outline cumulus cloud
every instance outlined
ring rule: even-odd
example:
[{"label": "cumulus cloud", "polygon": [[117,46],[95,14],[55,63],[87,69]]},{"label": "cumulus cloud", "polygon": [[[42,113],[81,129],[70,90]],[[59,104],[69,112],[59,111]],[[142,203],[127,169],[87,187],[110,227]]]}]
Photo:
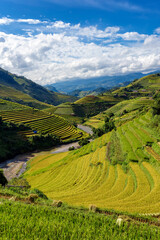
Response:
[{"label": "cumulus cloud", "polygon": [[127,32],[123,34],[118,34],[118,36],[125,40],[132,41],[138,41],[145,40],[146,39],[148,35],[144,34],[140,34],[136,32]]},{"label": "cumulus cloud", "polygon": [[14,20],[21,23],[35,24],[38,24],[43,23],[39,20],[35,19],[17,19],[19,20]]},{"label": "cumulus cloud", "polygon": [[8,34],[0,31],[0,66],[10,71],[27,77],[41,84],[51,83],[64,80],[97,77],[109,75],[113,75],[126,74],[134,72],[149,72],[160,68],[160,36],[155,33],[151,35],[147,35],[134,32],[128,32],[122,33],[120,28],[118,26],[112,27],[107,27],[104,29],[100,29],[96,26],[82,27],[80,24],[74,25],[60,21],[47,23],[45,26],[40,26],[38,31],[35,26],[35,31],[28,29],[29,34],[25,35]]},{"label": "cumulus cloud", "polygon": [[[103,30],[98,29],[97,26],[93,26],[81,27],[81,25],[80,24],[72,25],[69,23],[65,23],[62,21],[56,21],[47,25],[46,28],[47,29],[51,32],[64,33],[65,30],[65,35],[71,36],[75,36],[84,38],[84,37],[93,39],[106,38],[114,38],[116,34],[120,29],[120,28],[116,26],[114,27],[108,27]],[[39,31],[45,30],[45,27],[41,27],[43,28],[39,28]]]},{"label": "cumulus cloud", "polygon": [[13,22],[14,22],[14,19],[6,18],[8,17],[4,17],[0,19],[0,25],[8,25]]}]

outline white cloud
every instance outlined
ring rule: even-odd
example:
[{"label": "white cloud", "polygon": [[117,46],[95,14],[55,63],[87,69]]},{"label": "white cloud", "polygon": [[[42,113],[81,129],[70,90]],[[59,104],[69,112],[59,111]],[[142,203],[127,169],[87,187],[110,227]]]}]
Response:
[{"label": "white cloud", "polygon": [[36,28],[28,29],[28,35],[25,36],[0,32],[0,66],[10,71],[27,77],[41,84],[45,84],[70,79],[87,78],[111,75],[127,74],[133,72],[145,72],[155,70],[160,68],[160,36],[156,34],[150,35],[141,34],[136,32],[131,32],[121,33],[120,27],[108,27],[103,30],[95,26],[82,27],[80,24],[74,25],[60,21],[45,24],[49,28],[44,28],[44,24],[40,25],[40,33],[36,32]]},{"label": "white cloud", "polygon": [[48,28],[62,28],[62,29],[70,27],[70,23],[65,23],[62,21],[57,21],[53,23],[51,27],[48,26]]},{"label": "white cloud", "polygon": [[13,22],[14,22],[14,19],[8,18],[6,17],[4,17],[0,19],[0,25],[8,25]]},{"label": "white cloud", "polygon": [[155,33],[160,34],[160,27],[156,29],[155,28]]},{"label": "white cloud", "polygon": [[[102,30],[98,29],[97,26],[80,27],[82,26],[80,24],[72,25],[69,23],[65,23],[62,21],[55,21],[57,22],[53,22],[46,26],[46,28],[50,31],[60,33],[64,33],[70,36],[85,37],[93,39],[104,38],[108,38],[115,37],[116,33],[121,29],[118,27],[107,27],[106,29]],[[45,27],[41,27],[43,28],[39,28],[39,31],[45,30]]]},{"label": "white cloud", "polygon": [[8,25],[14,22],[23,23],[33,24],[48,23],[45,21],[43,22],[37,19],[13,19],[6,17],[2,17],[4,18],[0,18],[0,25]]},{"label": "white cloud", "polygon": [[136,32],[127,32],[123,34],[118,34],[118,36],[125,40],[132,41],[138,41],[145,40],[148,36],[149,35],[141,34],[140,34]]},{"label": "white cloud", "polygon": [[15,22],[23,23],[34,24],[38,24],[43,23],[39,20],[35,19],[19,19],[14,21],[17,21]]}]

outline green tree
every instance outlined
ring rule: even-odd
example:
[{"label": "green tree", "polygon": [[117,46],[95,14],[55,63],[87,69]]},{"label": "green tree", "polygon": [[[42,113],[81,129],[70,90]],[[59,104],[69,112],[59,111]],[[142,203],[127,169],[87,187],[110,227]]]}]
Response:
[{"label": "green tree", "polygon": [[3,169],[0,169],[0,184],[3,186],[5,186],[8,182],[6,178],[3,173]]}]

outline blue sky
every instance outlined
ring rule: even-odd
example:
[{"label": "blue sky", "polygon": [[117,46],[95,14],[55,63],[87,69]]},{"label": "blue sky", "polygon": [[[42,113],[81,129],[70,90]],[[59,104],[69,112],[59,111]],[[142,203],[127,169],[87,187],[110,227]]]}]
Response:
[{"label": "blue sky", "polygon": [[133,72],[148,72],[160,69],[160,2],[157,0],[152,1],[148,0],[121,1],[113,0],[50,0],[0,0],[0,54],[1,52],[0,66],[12,72],[23,75],[41,84],[46,84],[58,81],[84,79],[101,76],[127,74]]}]

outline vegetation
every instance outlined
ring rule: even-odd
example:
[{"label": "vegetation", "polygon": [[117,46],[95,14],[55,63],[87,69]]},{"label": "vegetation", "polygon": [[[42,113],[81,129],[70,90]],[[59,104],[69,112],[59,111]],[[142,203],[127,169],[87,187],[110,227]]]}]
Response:
[{"label": "vegetation", "polygon": [[29,144],[22,138],[18,135],[17,131],[21,129],[22,130],[26,129],[24,125],[16,125],[12,123],[9,123],[3,122],[1,118],[0,119],[0,162],[7,159],[8,158],[10,158],[16,155],[17,154],[29,151]]},{"label": "vegetation", "polygon": [[3,169],[0,169],[0,185],[5,186],[8,182],[5,176],[4,177]]},{"label": "vegetation", "polygon": [[[53,201],[45,196],[42,192],[36,189],[12,187],[8,188],[0,187],[0,221],[1,229],[0,231],[2,239],[29,239],[27,240],[36,239],[86,239],[118,239],[122,238],[127,240],[130,239],[159,239],[160,231],[158,227],[159,223],[156,216],[141,216],[137,214],[133,214],[118,212],[111,210],[98,209],[94,204],[90,205],[89,209],[81,207],[78,208],[72,207],[61,201]],[[120,226],[117,222],[117,217],[122,219]],[[21,182],[21,179],[16,180]]]},{"label": "vegetation", "polygon": [[74,113],[78,116],[83,117],[89,117],[97,114],[109,108],[117,103],[122,100],[119,98],[115,98],[110,94],[105,94],[102,96],[87,96],[75,102],[73,106]]},{"label": "vegetation", "polygon": [[41,102],[33,98],[27,94],[20,91],[11,87],[3,85],[0,84],[0,98],[4,100],[6,100],[12,102],[18,103],[26,106],[33,107],[39,109],[44,109],[50,107],[50,105],[46,103]]},{"label": "vegetation", "polygon": [[29,108],[31,109],[16,110],[12,111],[2,111],[1,110],[0,115],[4,121],[18,123],[22,123],[30,129],[26,130],[23,130],[19,131],[20,135],[27,137],[27,138],[39,134],[44,134],[42,135],[48,134],[52,134],[58,137],[60,137],[61,140],[66,141],[72,141],[76,139],[80,139],[83,135],[83,132],[76,128],[63,118],[55,115],[54,114],[50,114],[46,112],[33,109]]},{"label": "vegetation", "polygon": [[93,128],[93,134],[94,132],[93,136],[95,137],[99,137],[106,133],[107,133],[113,130],[114,129],[116,129],[114,121],[108,117],[105,117],[104,121],[104,125],[100,128]]},{"label": "vegetation", "polygon": [[89,140],[87,138],[83,138],[78,142],[80,146],[83,146],[89,143]]},{"label": "vegetation", "polygon": [[158,73],[154,74],[152,74],[141,78],[139,79],[135,79],[135,81],[131,82],[128,86],[120,88],[114,91],[113,93],[115,97],[122,97],[126,99],[129,99],[138,97],[143,96],[143,97],[147,96],[152,97],[157,89],[158,90],[159,90],[160,80],[160,74]]},{"label": "vegetation", "polygon": [[83,212],[77,209],[57,209],[53,207],[46,206],[42,207],[42,206],[27,205],[23,203],[17,202],[10,203],[12,202],[3,201],[0,207],[1,236],[4,239],[27,239],[25,240],[38,239],[85,239],[89,240],[94,239],[113,239],[117,240],[121,238],[126,239],[158,239],[160,235],[160,232],[158,228],[150,226],[143,224],[137,225],[133,223],[129,224],[125,223],[120,227],[116,225],[116,219],[115,217]]},{"label": "vegetation", "polygon": [[[125,88],[118,89],[109,94],[117,99],[118,105],[112,102],[113,98],[106,104],[115,105],[87,121],[93,126],[96,119],[98,128],[94,130],[96,138],[89,143],[83,134],[61,117],[53,114],[56,110],[69,116],[76,114],[82,117],[86,117],[97,111],[95,106],[105,105],[102,99],[106,99],[109,95],[94,97],[87,97],[73,104],[66,103],[56,108],[52,107],[44,111],[39,111],[31,108],[19,109],[15,105],[9,110],[1,110],[1,125],[2,139],[1,143],[11,147],[9,139],[22,139],[21,144],[26,141],[34,148],[43,148],[66,140],[81,139],[79,142],[82,147],[71,151],[54,154],[43,153],[29,161],[27,170],[21,179],[12,181],[13,184],[18,184],[20,180],[25,185],[25,189],[13,187],[9,188],[0,187],[0,197],[4,199],[0,201],[0,211],[2,222],[0,231],[3,238],[20,239],[33,239],[37,238],[48,239],[120,239],[160,239],[160,229],[135,222],[138,218],[151,224],[159,226],[159,220],[153,216],[159,216],[160,202],[159,203],[160,189],[159,183],[160,173],[160,107],[158,87],[160,76],[156,74],[135,81]],[[117,217],[121,212],[123,224],[116,224]],[[141,96],[135,99],[120,101],[124,98],[136,97]],[[14,201],[6,201],[10,196],[14,196]],[[16,138],[10,135],[14,131]],[[21,209],[21,215],[17,214]],[[107,212],[112,216],[106,216]],[[136,213],[143,214],[141,217]],[[3,146],[1,152],[5,151]],[[18,129],[22,130],[17,134]],[[7,141],[3,139],[7,136]],[[78,210],[77,206],[82,206]],[[93,103],[93,111],[91,107]],[[88,206],[90,211],[87,211]]]},{"label": "vegetation", "polygon": [[[158,185],[159,173],[159,159],[160,147],[157,142],[160,138],[160,132],[156,125],[154,128],[151,123],[153,120],[151,112],[144,114],[142,111],[141,114],[132,120],[127,122],[90,143],[77,150],[65,154],[68,155],[56,155],[43,156],[37,159],[35,158],[31,163],[30,168],[25,175],[32,187],[41,189],[49,198],[59,199],[73,205],[80,205],[87,206],[94,203],[97,207],[103,208],[105,207],[123,211],[147,213],[158,213],[159,209],[159,204],[158,195],[160,190]],[[107,125],[111,121],[108,117],[105,120]],[[112,122],[115,117],[112,113]]]},{"label": "vegetation", "polygon": [[81,116],[82,115],[84,115],[82,113],[75,110],[76,109],[76,105],[74,103],[70,103],[66,102],[66,103],[61,104],[55,107],[53,107],[45,109],[46,112],[54,114],[61,116],[71,123],[72,124],[74,125],[78,123],[82,123],[83,119]]},{"label": "vegetation", "polygon": [[61,142],[59,137],[55,136],[52,134],[37,134],[34,136],[29,137],[28,139],[25,139],[17,132],[22,131],[22,132],[28,130],[28,128],[22,124],[16,124],[7,122],[3,122],[1,118],[0,119],[0,162],[1,162],[7,159],[11,158],[20,153],[26,153],[24,152],[32,151],[38,149],[44,149],[52,147],[57,145]]},{"label": "vegetation", "polygon": [[0,98],[2,98],[6,100],[13,101],[21,104],[40,109],[46,108],[51,106],[49,104],[53,105],[57,105],[64,102],[73,102],[77,100],[77,98],[63,94],[50,91],[39,85],[29,80],[22,76],[18,76],[14,74],[12,74],[0,68]]},{"label": "vegetation", "polygon": [[140,97],[142,98],[138,98],[129,100],[122,101],[119,103],[118,103],[105,111],[93,117],[92,117],[85,122],[85,124],[95,128],[101,128],[104,124],[104,119],[107,117],[114,119],[115,125],[118,126],[125,122],[129,121],[133,119],[142,113],[147,111],[154,102],[154,101],[152,98],[148,97]]},{"label": "vegetation", "polygon": [[52,134],[46,134],[42,135],[43,134],[39,135],[36,135],[29,138],[29,141],[34,149],[46,149],[60,144],[61,143],[60,138]]}]

